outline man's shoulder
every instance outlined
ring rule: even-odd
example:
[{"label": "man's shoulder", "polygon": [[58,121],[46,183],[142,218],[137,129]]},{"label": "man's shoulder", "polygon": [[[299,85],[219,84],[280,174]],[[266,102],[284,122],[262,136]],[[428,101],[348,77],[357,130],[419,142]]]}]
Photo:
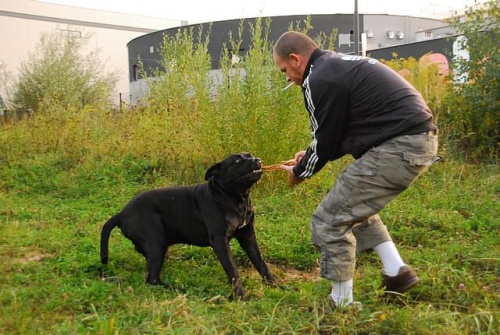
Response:
[{"label": "man's shoulder", "polygon": [[311,80],[318,80],[330,82],[336,82],[343,81],[346,79],[345,77],[349,72],[352,65],[347,62],[343,61],[344,54],[338,53],[331,51],[325,52],[311,64],[311,68],[310,77]]}]

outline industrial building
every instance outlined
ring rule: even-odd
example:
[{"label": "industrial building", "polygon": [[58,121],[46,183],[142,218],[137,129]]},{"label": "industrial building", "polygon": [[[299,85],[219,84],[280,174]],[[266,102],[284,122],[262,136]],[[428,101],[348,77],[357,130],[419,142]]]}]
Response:
[{"label": "industrial building", "polygon": [[[158,50],[164,34],[174,34],[180,29],[194,29],[197,37],[196,30],[210,31],[209,51],[211,56],[213,70],[217,70],[223,44],[229,45],[229,34],[237,35],[240,24],[243,19],[245,29],[242,36],[241,50],[236,51],[243,56],[249,47],[251,36],[248,24],[255,23],[256,18],[237,19],[190,25],[185,21],[154,18],[54,4],[33,0],[1,0],[0,5],[0,38],[3,44],[0,54],[0,70],[4,70],[8,79],[15,79],[19,70],[20,65],[28,59],[30,53],[34,53],[43,32],[59,31],[61,38],[82,38],[90,36],[87,42],[88,52],[98,50],[100,59],[109,71],[116,71],[120,76],[112,101],[117,104],[121,102],[134,104],[144,97],[144,83],[138,73],[140,58],[143,63],[147,74],[151,75],[151,69],[160,67]],[[395,51],[403,57],[413,56],[418,57],[430,51],[443,53],[443,49],[452,49],[454,33],[445,21],[436,19],[406,16],[375,14],[359,14],[358,20],[360,36],[358,48],[363,53],[378,58],[387,58]],[[338,52],[353,53],[355,49],[354,22],[354,14],[319,14],[315,15],[271,16],[270,40],[275,41],[292,23],[305,21],[309,16],[313,27],[310,32],[313,37],[322,31],[328,34],[334,29],[339,30],[335,48]],[[8,105],[10,97],[6,87],[12,80],[4,80],[0,85],[0,94]]]},{"label": "industrial building", "polygon": [[[453,45],[454,33],[446,21],[434,19],[406,16],[373,14],[358,14],[360,38],[358,50],[363,54],[378,58],[390,59],[392,52],[401,52],[401,57],[407,57],[412,56],[418,58],[427,53],[434,52],[442,54],[449,48],[450,53],[444,56],[449,59]],[[223,45],[230,46],[230,36],[238,36],[238,32],[242,19],[229,20],[170,28],[143,35],[132,40],[128,43],[130,92],[132,105],[142,99],[147,92],[147,87],[138,72],[141,63],[149,78],[155,69],[161,68],[161,56],[158,52],[164,35],[174,35],[181,29],[193,29],[193,36],[197,39],[200,28],[203,34],[210,34],[208,47],[211,58],[212,70],[217,71]],[[338,34],[335,47],[336,52],[351,54],[355,52],[354,24],[354,14],[320,14],[313,15],[274,16],[270,18],[269,37],[271,42],[276,41],[281,34],[289,29],[290,25],[308,19],[313,27],[308,33],[311,37],[317,36],[321,31],[328,35],[336,28]],[[240,51],[229,50],[231,54],[236,54],[241,57],[249,50],[252,36],[250,26],[255,26],[256,18],[243,19],[243,29]]]}]

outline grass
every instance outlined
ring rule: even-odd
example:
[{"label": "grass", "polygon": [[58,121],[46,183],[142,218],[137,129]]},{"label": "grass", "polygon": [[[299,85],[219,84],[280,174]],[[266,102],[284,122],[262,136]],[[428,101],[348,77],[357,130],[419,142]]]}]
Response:
[{"label": "grass", "polygon": [[[245,301],[228,301],[229,290],[223,270],[210,249],[179,245],[171,247],[171,257],[164,267],[163,278],[172,286],[166,289],[146,286],[144,282],[145,262],[118,230],[113,232],[110,244],[110,264],[105,267],[99,264],[98,246],[100,226],[135,193],[152,186],[149,182],[114,183],[107,178],[94,182],[92,191],[77,192],[68,185],[43,192],[21,189],[2,191],[0,218],[0,298],[3,306],[0,322],[0,332],[7,334],[83,333],[96,334],[394,334],[499,334],[499,246],[498,229],[500,180],[497,166],[473,166],[447,161],[436,165],[411,188],[381,213],[399,246],[404,259],[416,268],[422,280],[421,285],[393,302],[382,301],[379,297],[380,264],[373,254],[359,255],[355,280],[355,297],[364,302],[364,310],[356,315],[332,311],[328,302],[329,283],[317,276],[317,254],[309,242],[308,222],[310,214],[331,184],[333,175],[343,164],[331,164],[318,177],[290,190],[283,176],[265,176],[254,189],[253,198],[256,210],[257,232],[264,256],[270,264],[279,283],[275,288],[263,283],[236,242],[232,246],[249,298]],[[267,184],[270,178],[277,187],[270,189]]]},{"label": "grass", "polygon": [[[444,334],[500,334],[500,238],[500,177],[498,165],[470,164],[452,159],[450,136],[456,125],[447,122],[446,92],[452,92],[447,83],[431,81],[423,92],[436,117],[443,142],[440,150],[445,159],[436,164],[409,189],[380,212],[404,259],[418,271],[422,283],[416,288],[392,301],[380,300],[380,262],[374,254],[359,254],[355,278],[355,298],[363,302],[364,310],[358,313],[342,313],[331,309],[329,302],[330,283],[318,277],[317,264],[318,254],[309,241],[309,220],[311,214],[332,185],[335,177],[351,159],[345,158],[329,164],[313,178],[291,189],[283,172],[267,172],[252,190],[257,234],[262,251],[278,282],[277,287],[264,284],[236,242],[231,246],[249,298],[243,301],[228,300],[230,290],[223,269],[210,249],[183,245],[173,246],[162,274],[169,288],[150,287],[145,284],[145,262],[118,230],[113,231],[110,241],[110,263],[104,267],[99,261],[100,230],[104,222],[138,192],[156,187],[200,183],[208,167],[231,152],[248,151],[262,158],[266,166],[285,160],[310,143],[309,124],[298,87],[282,92],[284,77],[271,63],[269,43],[254,37],[256,50],[249,51],[242,64],[231,65],[228,57],[220,61],[223,75],[220,90],[215,97],[203,80],[209,60],[204,49],[208,40],[200,37],[201,45],[193,46],[193,32],[166,39],[164,68],[174,67],[162,76],[170,79],[151,82],[151,96],[144,106],[118,113],[91,107],[78,110],[53,104],[38,112],[34,119],[0,125],[0,334]],[[430,72],[412,68],[412,62],[398,64],[409,71],[416,83],[425,84]],[[257,25],[252,36],[260,36],[267,28]],[[233,49],[239,44],[236,36]]]}]

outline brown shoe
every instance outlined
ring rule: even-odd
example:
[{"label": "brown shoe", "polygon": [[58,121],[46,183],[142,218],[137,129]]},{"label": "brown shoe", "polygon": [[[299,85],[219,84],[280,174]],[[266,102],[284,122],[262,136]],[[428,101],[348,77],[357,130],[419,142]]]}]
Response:
[{"label": "brown shoe", "polygon": [[410,266],[406,265],[400,268],[396,276],[389,276],[382,273],[382,283],[380,288],[384,288],[384,293],[397,293],[401,294],[407,291],[414,286],[419,282],[419,278],[413,269]]}]

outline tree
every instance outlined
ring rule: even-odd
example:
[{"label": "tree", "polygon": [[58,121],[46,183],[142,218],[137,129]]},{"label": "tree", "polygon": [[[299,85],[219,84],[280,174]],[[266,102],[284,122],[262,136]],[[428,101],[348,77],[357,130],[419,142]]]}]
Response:
[{"label": "tree", "polygon": [[498,43],[500,35],[500,0],[490,0],[481,7],[473,7],[467,10],[464,17],[455,16],[451,24],[465,37],[458,40],[461,48],[468,51],[469,59],[461,58],[455,59],[455,78],[467,78],[465,83],[457,84],[455,106],[450,115],[450,122],[453,127],[452,132],[452,138],[467,155],[483,160],[497,160],[500,148],[500,51],[500,44]]},{"label": "tree", "polygon": [[2,61],[0,59],[0,116],[4,115],[2,114],[7,104],[9,89],[9,84],[11,80],[11,76],[10,72],[8,72],[6,68],[6,64]]},{"label": "tree", "polygon": [[70,37],[62,36],[59,30],[42,34],[37,47],[37,51],[30,54],[27,61],[21,64],[19,76],[14,88],[14,102],[15,106],[37,110],[43,105],[59,104],[65,106],[80,106],[87,104],[98,106],[107,106],[110,102],[111,95],[116,85],[118,78],[117,72],[106,72],[104,66],[98,58],[99,52],[95,51],[84,55],[83,49],[88,41],[89,35],[80,37]]}]

